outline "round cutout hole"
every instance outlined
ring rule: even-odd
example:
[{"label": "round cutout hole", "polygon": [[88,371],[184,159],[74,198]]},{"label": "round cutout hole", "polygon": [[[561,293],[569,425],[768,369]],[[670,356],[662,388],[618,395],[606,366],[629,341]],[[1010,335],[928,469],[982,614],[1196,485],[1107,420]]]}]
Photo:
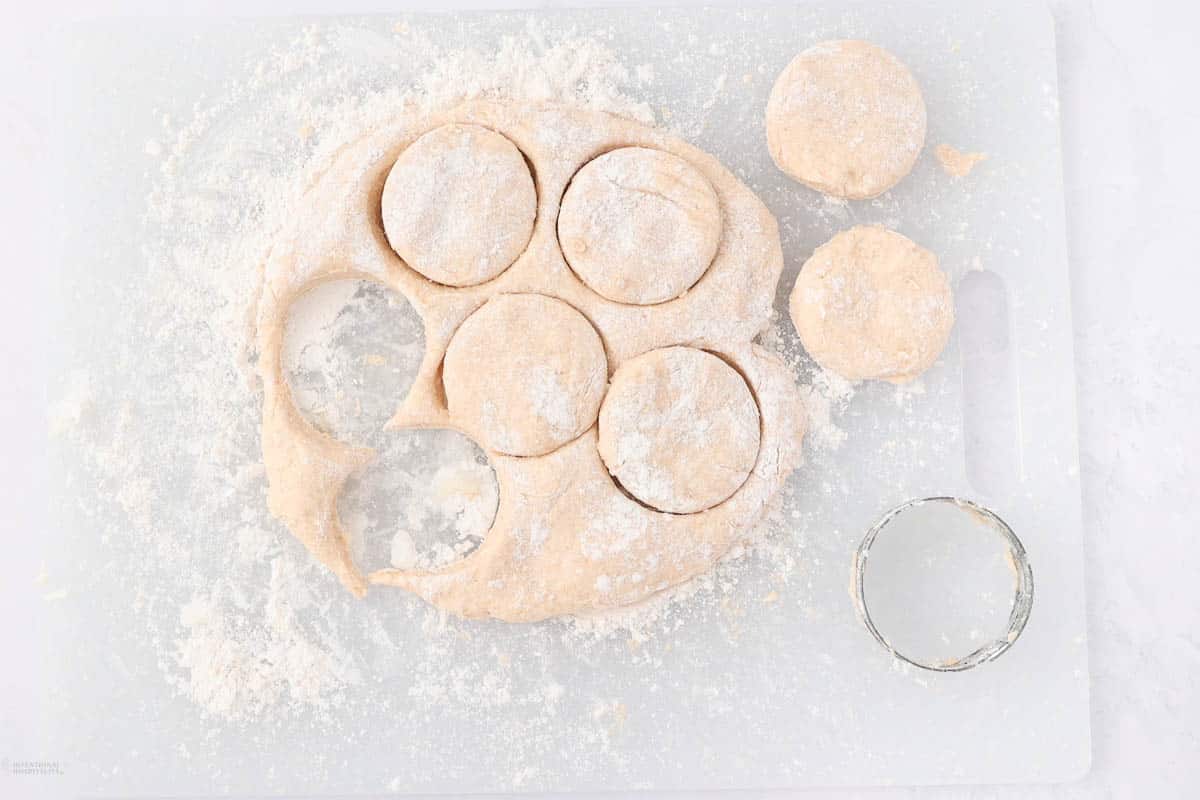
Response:
[{"label": "round cutout hole", "polygon": [[1028,619],[1033,597],[1033,576],[1024,547],[1010,527],[992,511],[959,498],[937,497],[910,501],[887,512],[868,532],[854,558],[854,585],[857,607],[870,633],[897,658],[919,667],[939,671],[962,671],[994,659],[1008,650],[1020,635]]},{"label": "round cutout hole", "polygon": [[386,567],[402,569],[433,569],[464,557],[479,546],[495,518],[499,496],[497,479],[483,451],[467,437],[450,429],[400,430],[388,434],[376,460],[346,485],[339,502],[339,517],[350,539],[356,560],[367,572]]},{"label": "round cutout hole", "polygon": [[283,372],[296,406],[307,421],[326,434],[354,444],[374,446],[381,438],[383,426],[392,417],[417,375],[425,350],[423,324],[405,297],[375,282],[360,280],[341,280],[320,284],[299,297],[290,308],[285,326],[282,355]]}]

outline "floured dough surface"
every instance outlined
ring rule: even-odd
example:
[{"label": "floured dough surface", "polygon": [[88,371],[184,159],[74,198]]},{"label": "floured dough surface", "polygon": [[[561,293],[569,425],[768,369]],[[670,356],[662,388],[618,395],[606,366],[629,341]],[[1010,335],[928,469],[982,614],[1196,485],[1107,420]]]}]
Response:
[{"label": "floured dough surface", "polygon": [[790,296],[790,314],[806,350],[823,367],[850,380],[881,379],[899,383],[911,380],[931,366],[943,350],[954,321],[953,299],[949,282],[933,254],[901,234],[879,226],[859,226],[840,233],[816,250],[803,266]]},{"label": "floured dough surface", "polygon": [[685,160],[668,152],[641,147],[623,147],[604,154],[584,165],[571,181],[564,196],[558,220],[559,240],[566,260],[578,276],[599,295],[617,302],[641,305],[659,303],[680,296],[703,275],[716,254],[721,232],[721,212],[718,197],[706,178]]},{"label": "floured dough surface", "polygon": [[476,435],[485,447],[506,455],[525,456],[543,455],[577,437],[594,424],[607,383],[607,360],[599,335],[585,317],[563,301],[538,294],[511,294],[494,297],[467,318],[450,341],[445,357],[443,379],[449,412],[457,422]]},{"label": "floured dough surface", "polygon": [[729,498],[748,479],[759,450],[759,414],[751,392],[739,373],[717,356],[691,347],[673,347],[652,351],[625,362],[614,376],[600,413],[598,450],[609,471],[631,495],[652,508],[678,514],[691,514],[714,506]]},{"label": "floured dough surface", "polygon": [[394,250],[415,270],[433,281],[451,286],[469,286],[491,280],[507,269],[526,247],[532,231],[536,207],[536,190],[527,165],[517,146],[500,134],[476,125],[448,124],[426,133],[401,153],[387,177],[382,200],[382,217],[387,237]]},{"label": "floured dough surface", "polygon": [[[600,112],[550,104],[475,101],[445,113],[405,115],[345,146],[299,199],[265,266],[256,323],[263,396],[262,439],[270,508],[297,538],[356,595],[373,585],[405,588],[446,612],[524,622],[633,604],[707,571],[736,544],[746,540],[799,460],[806,416],[793,373],[780,359],[752,342],[770,323],[783,259],[776,222],[761,201],[714,158],[659,129]],[[477,548],[450,564],[375,569],[365,575],[349,549],[336,504],[348,480],[376,457],[374,451],[331,438],[307,423],[292,401],[280,367],[284,323],[291,304],[314,285],[346,277],[378,282],[405,296],[423,322],[425,350],[417,375],[388,423],[389,428],[450,428],[464,433],[481,446],[497,478],[499,500],[493,524]],[[670,154],[702,177],[719,201],[720,225],[701,224],[700,233],[719,242],[701,278],[682,294],[652,305],[613,301],[581,282],[559,248],[560,203],[574,177],[598,155],[624,148]],[[393,249],[380,224],[381,195],[400,198],[394,165],[428,133],[448,126],[486,129],[519,148],[537,179],[537,208],[528,242],[513,262],[490,280],[457,288],[432,281]],[[624,493],[601,459],[597,418],[611,377],[645,354],[682,345],[714,353],[697,379],[717,388],[739,374],[758,405],[759,447],[735,447],[734,476],[751,461],[743,482],[709,476],[682,494],[694,508],[727,493],[728,497],[695,514],[660,511]],[[702,397],[695,399],[698,414],[720,418]],[[678,477],[686,464],[661,461]],[[484,225],[463,227],[487,235],[494,228]]]},{"label": "floured dough surface", "polygon": [[766,128],[769,151],[781,170],[809,187],[836,197],[858,199],[875,197],[893,186],[910,172],[925,142],[926,111],[920,87],[906,66],[890,52],[868,42],[856,40],[824,41],[800,53],[782,72],[771,90],[766,113]]}]

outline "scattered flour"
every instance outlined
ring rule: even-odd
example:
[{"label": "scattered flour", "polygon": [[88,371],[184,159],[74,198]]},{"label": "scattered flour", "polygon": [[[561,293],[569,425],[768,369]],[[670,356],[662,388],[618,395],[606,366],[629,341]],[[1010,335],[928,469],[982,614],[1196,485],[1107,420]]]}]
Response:
[{"label": "scattered flour", "polygon": [[353,657],[327,635],[315,636],[304,630],[297,617],[312,610],[313,600],[305,586],[313,577],[293,559],[277,556],[270,560],[270,575],[264,612],[247,627],[238,601],[239,589],[223,579],[212,592],[196,594],[180,611],[180,622],[187,634],[179,641],[177,655],[182,672],[174,674],[173,681],[187,696],[211,714],[231,720],[254,720],[284,701],[321,710],[341,702],[343,689],[362,681]]},{"label": "scattered flour", "polygon": [[777,314],[774,325],[759,337],[759,343],[774,351],[800,374],[808,373],[807,382],[801,380],[801,389],[808,414],[808,429],[806,435],[806,447],[826,452],[837,450],[848,435],[836,422],[837,415],[846,409],[856,392],[856,384],[816,365],[806,354],[786,316]]}]

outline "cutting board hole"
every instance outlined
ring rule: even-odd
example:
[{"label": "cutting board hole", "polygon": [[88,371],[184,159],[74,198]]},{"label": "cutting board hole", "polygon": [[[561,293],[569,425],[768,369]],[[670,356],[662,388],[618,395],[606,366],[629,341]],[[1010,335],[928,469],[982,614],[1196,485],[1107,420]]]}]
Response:
[{"label": "cutting board hole", "polygon": [[1007,289],[1000,276],[991,271],[972,271],[962,278],[956,292],[957,325],[962,363],[962,404],[966,476],[973,488],[982,495],[1002,496],[1020,481],[1018,378],[1011,346],[1011,317]]}]

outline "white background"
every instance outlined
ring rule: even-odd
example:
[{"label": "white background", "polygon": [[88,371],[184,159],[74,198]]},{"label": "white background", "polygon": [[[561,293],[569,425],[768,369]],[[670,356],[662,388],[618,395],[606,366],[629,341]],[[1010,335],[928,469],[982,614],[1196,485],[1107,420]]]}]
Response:
[{"label": "white background", "polygon": [[[1186,2],[1053,1],[1059,39],[1059,70],[1079,406],[1092,688],[1093,770],[1082,782],[1065,786],[871,791],[869,797],[928,795],[939,797],[1200,797],[1200,526],[1196,518],[1200,486],[1200,208],[1194,192],[1200,175],[1200,6]],[[52,293],[48,250],[55,198],[45,196],[51,104],[45,90],[47,37],[61,21],[98,14],[160,14],[170,3],[108,1],[27,3],[6,10],[0,28],[0,215],[0,424],[0,525],[6,558],[31,561],[7,574],[37,574],[36,547],[27,545],[40,527],[36,488],[43,477],[37,454],[44,450],[44,367],[39,353],[48,331],[38,310]],[[220,0],[191,6],[189,13],[257,14],[316,11],[329,3]],[[36,665],[6,652],[0,675],[0,717]],[[30,597],[25,587],[0,585],[0,625],[12,629],[23,624],[20,605]],[[342,11],[394,11],[430,3],[346,2]],[[479,2],[435,5],[487,6]]]}]

